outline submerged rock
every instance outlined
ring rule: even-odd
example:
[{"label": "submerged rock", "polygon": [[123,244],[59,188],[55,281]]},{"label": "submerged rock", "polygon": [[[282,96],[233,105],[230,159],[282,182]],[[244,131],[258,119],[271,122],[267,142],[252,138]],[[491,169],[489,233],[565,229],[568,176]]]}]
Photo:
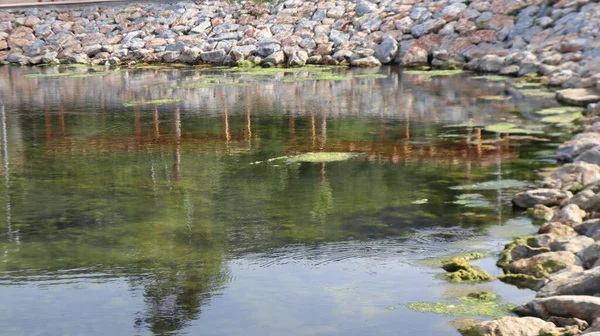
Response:
[{"label": "submerged rock", "polygon": [[600,146],[600,134],[595,132],[587,132],[578,134],[568,141],[560,145],[557,150],[556,156],[558,160],[567,161],[573,161],[576,157],[580,155],[586,151],[595,147]]}]

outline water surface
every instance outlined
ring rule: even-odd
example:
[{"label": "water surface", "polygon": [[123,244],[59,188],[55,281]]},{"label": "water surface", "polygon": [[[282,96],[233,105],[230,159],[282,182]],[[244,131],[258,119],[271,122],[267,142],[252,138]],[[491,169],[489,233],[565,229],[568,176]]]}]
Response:
[{"label": "water surface", "polygon": [[[550,97],[524,96],[504,83],[471,79],[466,75],[429,78],[401,73],[396,67],[365,71],[334,69],[330,72],[347,80],[320,79],[313,70],[260,74],[201,68],[157,68],[91,72],[86,68],[0,68],[0,90],[4,107],[2,115],[2,177],[0,201],[0,335],[382,335],[456,335],[450,317],[412,311],[404,306],[415,301],[445,301],[471,290],[492,290],[516,305],[533,295],[497,282],[473,286],[448,284],[432,259],[473,251],[497,251],[512,237],[536,230],[529,219],[513,212],[509,203],[514,192],[539,179],[539,170],[553,163],[548,157],[558,138],[537,134],[546,140],[505,136],[455,124],[486,125],[507,121],[530,126],[539,125],[534,110],[558,105]],[[292,163],[267,159],[311,152],[350,152],[358,155],[346,161],[319,163]],[[473,190],[472,183],[517,180],[517,188]],[[496,275],[493,257],[477,263]],[[509,100],[478,99],[505,94]],[[84,76],[51,76],[60,73],[78,73]],[[159,99],[172,102],[140,104]]]}]

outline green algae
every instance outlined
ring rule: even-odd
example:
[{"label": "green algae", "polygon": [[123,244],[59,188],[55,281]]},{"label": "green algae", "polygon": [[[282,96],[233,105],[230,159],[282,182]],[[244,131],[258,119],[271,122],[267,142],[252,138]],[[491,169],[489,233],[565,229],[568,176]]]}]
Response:
[{"label": "green algae", "polygon": [[467,185],[461,185],[450,187],[450,189],[455,190],[494,190],[512,188],[522,188],[528,185],[524,182],[520,181],[511,179],[503,179],[501,180],[495,180],[478,183]]},{"label": "green algae", "polygon": [[433,77],[451,76],[460,74],[465,72],[462,70],[406,70],[408,71],[403,71],[403,74],[414,75],[419,75],[424,76],[425,80],[429,81],[433,79]]},{"label": "green algae", "polygon": [[498,133],[521,134],[542,134],[543,132],[539,130],[523,128],[511,123],[496,123],[498,124],[489,125],[484,128],[485,131]]},{"label": "green algae", "polygon": [[479,127],[483,127],[484,125],[480,123],[474,123],[470,121],[468,122],[456,124],[451,124],[445,125],[442,127],[449,128],[458,128]]},{"label": "green algae", "polygon": [[534,271],[532,275],[535,277],[546,277],[554,273],[564,269],[568,266],[561,262],[554,260],[543,260],[545,261],[538,262],[535,266]]},{"label": "green algae", "polygon": [[106,71],[104,72],[90,72],[86,73],[70,72],[50,74],[30,74],[23,76],[26,78],[56,78],[60,77],[73,78],[83,78],[103,76],[110,74],[111,72]]},{"label": "green algae", "polygon": [[501,301],[499,297],[492,293],[480,292],[470,294],[464,297],[460,297],[451,302],[417,302],[406,304],[407,308],[420,312],[432,313],[449,316],[479,316],[493,318],[504,316],[512,311],[516,306],[512,304]]},{"label": "green algae", "polygon": [[61,77],[68,77],[73,75],[73,73],[56,73],[54,74],[28,74],[23,77],[28,78],[34,78]]},{"label": "green algae", "polygon": [[506,274],[498,276],[498,279],[503,282],[508,284],[513,285],[520,289],[530,289],[535,290],[539,284],[542,279],[531,275],[523,274]]},{"label": "green algae", "polygon": [[469,254],[461,255],[448,260],[443,261],[441,267],[448,272],[444,277],[449,281],[455,283],[475,283],[492,281],[494,278],[485,271],[476,268],[468,262],[470,261],[486,257],[486,254],[478,253],[471,253]]},{"label": "green algae", "polygon": [[325,80],[334,81],[338,81],[349,80],[350,78],[344,76],[331,74],[325,74],[321,75],[312,77],[286,77],[281,80],[281,82],[288,83],[296,82],[309,81],[327,81]]},{"label": "green algae", "polygon": [[520,93],[525,96],[530,96],[549,97],[553,97],[557,94],[553,91],[551,91],[540,89],[523,89],[525,90],[520,90]]},{"label": "green algae", "polygon": [[491,205],[489,202],[483,195],[479,194],[463,194],[458,196],[457,195],[457,200],[453,201],[453,204],[462,205],[462,206],[471,207],[490,207]]},{"label": "green algae", "polygon": [[548,108],[534,112],[537,114],[540,115],[552,115],[570,113],[582,112],[585,110],[580,107],[563,106],[559,106],[559,107]]},{"label": "green algae", "polygon": [[258,164],[268,162],[280,161],[284,161],[289,164],[294,163],[306,162],[309,163],[316,163],[329,162],[344,161],[357,156],[358,155],[354,153],[338,152],[311,152],[293,156],[282,156],[273,158],[263,161],[257,161],[250,164]]},{"label": "green algae", "polygon": [[566,124],[578,120],[584,117],[584,115],[580,112],[575,112],[577,113],[561,114],[548,116],[541,119],[540,120],[540,121],[545,123]]},{"label": "green algae", "polygon": [[491,75],[487,76],[483,75],[484,76],[476,76],[470,77],[470,79],[481,80],[485,80],[495,82],[501,81],[505,81],[509,79],[508,77],[495,75]]},{"label": "green algae", "polygon": [[142,101],[125,103],[124,106],[129,107],[135,106],[150,105],[161,105],[165,104],[176,103],[181,101],[181,99],[157,99],[159,100]]},{"label": "green algae", "polygon": [[387,75],[375,73],[371,74],[359,74],[354,76],[354,77],[359,78],[371,78],[382,79],[390,77]]},{"label": "green algae", "polygon": [[511,253],[514,248],[519,245],[525,245],[531,248],[537,248],[541,247],[537,243],[537,238],[533,236],[526,236],[522,237],[516,238],[512,241],[506,244],[505,245],[503,250],[500,254],[499,258],[496,264],[499,267],[505,269],[509,266],[512,261]]},{"label": "green algae", "polygon": [[249,83],[227,82],[204,82],[202,83],[189,84],[178,86],[168,86],[168,88],[175,89],[192,89],[204,88],[227,87],[240,87],[252,85]]},{"label": "green algae", "polygon": [[510,100],[511,98],[510,96],[494,95],[488,95],[484,96],[480,96],[476,98],[479,100],[486,101],[503,101]]}]

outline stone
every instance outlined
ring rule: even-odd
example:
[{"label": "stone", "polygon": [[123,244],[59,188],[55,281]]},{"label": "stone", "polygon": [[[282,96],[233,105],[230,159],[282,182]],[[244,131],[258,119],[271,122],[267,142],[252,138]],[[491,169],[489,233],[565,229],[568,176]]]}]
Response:
[{"label": "stone", "polygon": [[30,64],[30,59],[26,56],[22,54],[18,53],[10,53],[6,58],[6,62],[24,65],[26,65]]},{"label": "stone", "polygon": [[368,57],[352,60],[351,63],[352,66],[365,67],[372,67],[381,66],[382,64],[378,59],[373,56],[368,56]]},{"label": "stone", "polygon": [[487,72],[498,72],[502,66],[503,64],[504,59],[503,58],[496,55],[486,55],[481,58],[482,59],[477,60],[477,67],[480,71]]},{"label": "stone", "polygon": [[374,56],[383,64],[387,64],[391,62],[396,55],[398,51],[398,42],[394,39],[390,37],[385,37],[375,50]]},{"label": "stone", "polygon": [[574,228],[576,232],[580,234],[594,239],[595,240],[600,240],[600,219],[591,219],[593,220],[588,220],[578,225]]},{"label": "stone", "polygon": [[282,51],[277,51],[269,55],[263,59],[263,64],[269,63],[275,65],[279,65],[285,63],[285,53]]},{"label": "stone", "polygon": [[65,60],[69,63],[83,64],[87,64],[90,63],[90,59],[89,58],[86,54],[81,54],[78,53],[74,54],[70,54],[65,57]]},{"label": "stone", "polygon": [[199,48],[191,47],[185,47],[181,52],[180,56],[179,58],[182,63],[190,64],[194,64],[199,63],[201,50]]},{"label": "stone", "polygon": [[512,273],[518,273],[530,275],[540,278],[540,277],[544,277],[563,269],[571,265],[575,265],[581,262],[575,254],[564,251],[558,252],[547,252],[528,258],[518,260],[513,262],[508,266],[508,270]]},{"label": "stone", "polygon": [[546,221],[550,221],[554,216],[554,210],[542,204],[536,204],[533,208],[533,214],[534,218],[541,219]]},{"label": "stone", "polygon": [[538,204],[542,204],[547,206],[551,206],[558,205],[564,200],[572,197],[573,195],[571,192],[558,190],[557,189],[539,188],[541,189],[533,189],[522,192],[517,193],[513,199],[513,204],[519,207],[524,208],[529,208],[533,207]]},{"label": "stone", "polygon": [[446,23],[444,19],[432,19],[420,24],[411,27],[410,32],[415,38],[421,37],[427,33],[436,33],[444,27]]},{"label": "stone", "polygon": [[571,79],[574,75],[573,71],[569,70],[562,70],[555,72],[550,75],[548,80],[548,84],[552,86],[560,86],[562,85]]},{"label": "stone", "polygon": [[258,56],[265,57],[266,57],[280,50],[281,48],[280,44],[276,43],[265,43],[259,45],[255,52]]},{"label": "stone", "polygon": [[[550,245],[551,251],[565,251],[570,252],[574,254],[578,254],[588,247],[594,244],[594,239],[584,236],[580,236],[569,239],[553,241]],[[581,258],[585,268],[585,260]]]},{"label": "stone", "polygon": [[592,164],[600,165],[600,147],[594,147],[584,152],[575,159],[575,162],[584,162]]},{"label": "stone", "polygon": [[529,336],[552,335],[558,335],[558,329],[553,323],[545,321],[539,318],[531,317],[524,317],[506,316],[493,320],[480,322],[470,326],[460,329],[461,333],[466,336]]},{"label": "stone", "polygon": [[411,46],[400,60],[401,64],[406,66],[413,65],[418,65],[427,64],[428,60],[428,55],[427,51],[419,47],[415,46]]},{"label": "stone", "polygon": [[504,67],[503,67],[499,70],[499,74],[502,75],[509,75],[513,76],[518,74],[520,70],[520,66],[516,65],[509,65]]},{"label": "stone", "polygon": [[596,295],[600,294],[600,267],[596,267],[585,271],[582,266],[573,266],[560,272],[558,272],[549,276],[544,284],[539,287],[536,296],[541,298],[557,296],[558,295]]},{"label": "stone", "polygon": [[542,225],[538,231],[538,233],[543,234],[549,234],[553,239],[565,239],[572,238],[578,236],[578,234],[573,227],[562,223],[554,222],[549,222]]},{"label": "stone", "polygon": [[545,187],[566,190],[573,188],[579,188],[590,184],[600,180],[600,166],[595,165],[583,162],[564,164],[563,166],[551,173],[549,177],[544,180]]},{"label": "stone", "polygon": [[307,52],[303,50],[301,50],[293,53],[292,54],[288,61],[288,66],[301,66],[305,65],[309,57]]},{"label": "stone", "polygon": [[558,91],[556,98],[560,101],[564,102],[571,105],[584,106],[591,103],[595,103],[600,101],[600,95],[595,89],[587,88],[575,88],[571,89],[566,89]]},{"label": "stone", "polygon": [[569,204],[556,211],[552,221],[557,222],[564,223],[568,225],[573,226],[576,224],[582,223],[583,219],[586,215],[585,211],[580,209],[576,204]]},{"label": "stone", "polygon": [[[583,268],[592,268],[597,262],[600,258],[600,242],[596,242],[591,244],[581,251],[578,255],[582,261]],[[593,240],[592,238],[586,237],[587,238]]]},{"label": "stone", "polygon": [[576,157],[580,155],[586,151],[595,147],[600,146],[600,134],[595,132],[584,132],[576,135],[570,140],[560,145],[557,150],[556,157],[559,160],[568,162],[573,161]]},{"label": "stone", "polygon": [[361,1],[354,9],[355,12],[358,17],[362,16],[368,13],[370,13],[376,10],[377,9],[377,5],[371,2],[365,1]]},{"label": "stone", "polygon": [[564,202],[563,201],[563,205],[571,204],[575,204],[576,205],[580,208],[586,211],[589,211],[584,207],[586,207],[591,197],[592,197],[596,194],[591,190],[587,189],[579,192],[576,195],[569,199]]},{"label": "stone", "polygon": [[199,53],[201,54],[199,56],[203,63],[222,63],[224,60],[226,55],[225,51],[221,49],[222,50],[217,50]]},{"label": "stone", "polygon": [[537,298],[526,304],[517,308],[515,311],[520,315],[534,316],[544,319],[548,319],[552,316],[569,317],[577,318],[585,321],[591,324],[595,319],[600,317],[600,297],[596,297],[583,295],[579,296],[571,295],[565,295],[563,296],[548,297],[542,298]]},{"label": "stone", "polygon": [[232,47],[230,51],[230,55],[232,56],[234,60],[238,61],[247,59],[257,48],[255,45],[251,44],[252,45],[236,46]]}]

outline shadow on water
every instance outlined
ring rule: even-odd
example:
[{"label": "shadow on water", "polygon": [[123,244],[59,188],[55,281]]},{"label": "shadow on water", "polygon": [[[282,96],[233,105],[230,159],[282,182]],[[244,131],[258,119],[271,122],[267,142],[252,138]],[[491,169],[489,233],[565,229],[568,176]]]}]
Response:
[{"label": "shadow on water", "polygon": [[[60,333],[81,333],[86,322],[114,321],[108,326],[87,329],[88,335],[110,330],[116,334],[147,333],[159,335],[204,330],[211,334],[278,334],[296,327],[299,334],[356,334],[333,327],[366,312],[333,308],[341,291],[330,291],[346,281],[378,279],[379,283],[359,286],[344,295],[377,298],[363,307],[386,306],[394,294],[419,301],[432,298],[431,288],[445,286],[415,260],[478,249],[497,249],[507,237],[487,233],[512,217],[509,201],[514,189],[458,190],[449,188],[486,181],[532,181],[548,162],[537,159],[541,139],[485,133],[479,125],[509,122],[530,127],[538,124],[531,111],[557,104],[547,99],[515,96],[505,101],[482,101],[476,97],[506,94],[506,86],[458,77],[433,79],[403,74],[394,68],[381,68],[376,76],[359,76],[356,70],[331,69],[336,76],[346,76],[348,80],[335,80],[300,71],[262,74],[196,68],[125,70],[90,76],[52,76],[66,72],[89,74],[89,69],[31,69],[0,67],[3,178],[2,213],[0,292],[7,300],[0,307],[0,326],[12,333],[34,333],[47,326]],[[310,152],[350,152],[358,155],[345,161],[309,163],[268,160]],[[392,334],[394,322],[371,311],[372,320],[364,325],[371,333]],[[279,325],[265,316],[279,316],[285,303],[270,300],[290,296],[299,301]],[[40,309],[78,316],[73,320],[52,314],[40,323],[23,324],[41,314]],[[401,293],[401,288],[412,285],[422,296]],[[297,280],[309,289],[291,295]],[[96,308],[78,301],[77,295],[87,295]],[[318,307],[326,307],[327,322],[320,320]],[[81,315],[80,308],[88,306],[94,316]],[[30,297],[42,298],[44,303],[37,308]],[[219,315],[229,316],[236,326],[225,323]],[[45,76],[23,76],[40,70]],[[445,327],[431,334],[449,333]],[[258,299],[251,291],[265,294]]]}]

